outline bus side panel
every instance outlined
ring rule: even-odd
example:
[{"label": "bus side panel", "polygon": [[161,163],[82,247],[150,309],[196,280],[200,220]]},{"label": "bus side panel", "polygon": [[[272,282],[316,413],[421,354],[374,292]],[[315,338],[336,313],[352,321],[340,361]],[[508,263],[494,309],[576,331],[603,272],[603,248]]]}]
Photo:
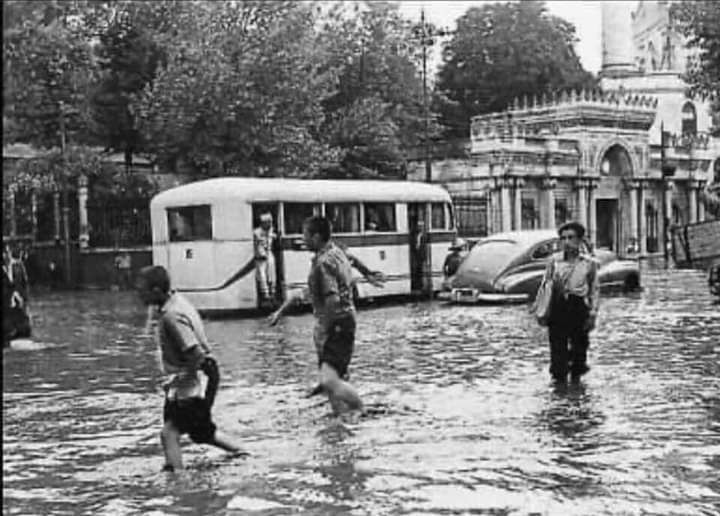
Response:
[{"label": "bus side panel", "polygon": [[225,310],[254,309],[257,305],[255,282],[255,271],[249,262],[252,258],[252,241],[225,241],[223,242],[214,242],[213,263],[214,277],[207,280],[203,285],[194,287],[182,286],[178,288],[199,310]]},{"label": "bus side panel", "polygon": [[242,276],[235,278],[233,282],[216,294],[218,309],[224,308],[239,309],[255,309],[258,305],[256,286],[256,274],[253,264],[254,254],[253,243],[251,239],[246,240],[218,242],[215,260],[215,269],[218,280],[217,285],[223,284],[238,273],[243,272]]},{"label": "bus side panel", "polygon": [[216,284],[214,261],[215,244],[212,240],[202,241],[172,242],[168,244],[168,268],[173,288],[181,290],[185,289],[208,288]]},{"label": "bus side panel", "polygon": [[295,290],[303,288],[307,286],[307,281],[313,256],[313,253],[307,250],[295,249],[289,249],[284,246],[283,255],[284,285],[286,290],[284,297],[286,300],[289,293]]},{"label": "bus side panel", "polygon": [[161,244],[153,244],[152,251],[152,264],[158,266],[162,266],[169,270],[168,259],[168,247],[166,242]]},{"label": "bus side panel", "polygon": [[382,272],[386,278],[383,288],[376,287],[367,282],[357,270],[353,269],[353,274],[358,280],[356,284],[359,298],[372,297],[379,297],[387,295],[402,295],[410,293],[409,254],[409,248],[407,242],[407,235],[398,235],[401,243],[376,246],[350,247],[350,252],[372,270]]}]

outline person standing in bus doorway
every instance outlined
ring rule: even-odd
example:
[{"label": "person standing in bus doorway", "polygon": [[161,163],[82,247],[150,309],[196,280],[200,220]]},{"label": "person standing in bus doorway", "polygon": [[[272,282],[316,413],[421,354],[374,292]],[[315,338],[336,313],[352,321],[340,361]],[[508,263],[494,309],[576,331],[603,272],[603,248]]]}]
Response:
[{"label": "person standing in bus doorway", "polygon": [[598,264],[593,257],[581,252],[585,230],[584,226],[577,222],[567,222],[558,229],[563,252],[562,260],[551,259],[546,269],[544,281],[552,281],[552,290],[550,314],[547,321],[551,355],[550,373],[555,381],[565,383],[569,372],[573,381],[577,381],[581,376],[589,371],[587,364],[587,351],[589,344],[589,333],[595,328],[599,303],[599,289]]},{"label": "person standing in bus doorway", "polygon": [[260,225],[253,232],[254,249],[257,289],[260,296],[260,306],[272,308],[275,304],[276,266],[273,250],[276,235],[272,226],[273,220],[271,213],[266,212],[260,215]]},{"label": "person standing in bus doorway", "polygon": [[[188,434],[194,442],[212,445],[237,455],[247,455],[234,444],[220,434],[211,417],[211,410],[219,383],[219,372],[216,361],[212,357],[202,321],[198,312],[186,298],[170,289],[170,276],[163,266],[146,266],[139,271],[136,287],[140,300],[147,306],[157,306],[160,317],[158,326],[157,341],[162,367],[169,377],[163,386],[165,393],[163,416],[164,423],[161,434],[166,463],[163,469],[173,471],[183,468],[180,441],[181,434]],[[204,393],[198,373],[201,369],[208,380]]]},{"label": "person standing in bus doorway", "polygon": [[[318,354],[320,385],[327,394],[334,414],[338,415],[343,412],[362,409],[362,402],[355,389],[344,379],[353,354],[356,323],[356,315],[352,291],[352,266],[344,250],[331,241],[331,224],[327,218],[320,216],[314,216],[305,220],[303,227],[305,245],[315,253],[309,274],[307,290],[312,304],[315,324],[313,337]],[[282,306],[269,317],[270,325],[276,324],[287,308],[298,300],[290,297]]]},{"label": "person standing in bus doorway", "polygon": [[420,214],[415,222],[412,232],[412,251],[413,255],[411,272],[413,281],[411,281],[413,290],[425,290],[426,282],[427,281],[425,268],[427,256],[427,234],[424,220]]}]

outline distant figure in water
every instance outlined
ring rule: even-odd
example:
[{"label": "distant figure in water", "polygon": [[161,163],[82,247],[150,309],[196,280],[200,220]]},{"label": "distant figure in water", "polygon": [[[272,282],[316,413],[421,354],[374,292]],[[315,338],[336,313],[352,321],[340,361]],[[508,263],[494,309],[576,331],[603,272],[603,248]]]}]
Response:
[{"label": "distant figure in water", "polygon": [[[161,436],[166,462],[164,470],[173,471],[183,468],[180,441],[181,434],[188,434],[194,442],[213,445],[237,455],[246,455],[237,446],[221,436],[211,418],[211,410],[219,381],[219,372],[216,361],[212,357],[200,315],[190,302],[178,293],[170,290],[170,279],[166,269],[160,266],[149,266],[140,270],[137,282],[137,288],[140,299],[147,306],[157,306],[159,315],[157,340],[164,372],[170,375],[165,384],[164,424]],[[198,373],[201,369],[209,379],[204,393]]]},{"label": "distant figure in water", "polygon": [[27,311],[28,297],[28,276],[24,265],[17,252],[12,252],[9,247],[5,246],[3,254],[3,283],[2,288],[3,302],[3,346],[7,347],[13,339],[26,338],[31,335],[30,319]]}]

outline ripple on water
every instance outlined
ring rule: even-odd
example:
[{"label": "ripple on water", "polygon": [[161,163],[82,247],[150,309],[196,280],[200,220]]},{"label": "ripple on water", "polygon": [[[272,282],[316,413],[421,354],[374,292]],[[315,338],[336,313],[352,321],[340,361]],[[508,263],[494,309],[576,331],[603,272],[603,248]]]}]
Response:
[{"label": "ripple on water", "polygon": [[193,445],[183,437],[183,457],[189,471],[176,475],[163,474],[159,432],[163,419],[155,345],[149,335],[144,311],[127,292],[53,294],[33,300],[37,339],[58,346],[33,353],[6,351],[3,363],[3,512],[9,514],[296,514],[446,514],[450,513],[599,515],[620,514],[717,514],[720,498],[720,311],[711,304],[704,275],[692,271],[648,272],[643,275],[644,291],[633,296],[605,296],[590,350],[591,373],[579,384],[560,388],[549,384],[546,331],[535,325],[524,306],[450,306],[440,303],[390,304],[360,311],[351,379],[370,409],[368,417],[333,419],[321,398],[303,398],[317,377],[310,314],[285,318],[278,327],[270,328],[262,318],[209,320],[206,328],[221,366],[222,382],[214,410],[215,423],[253,455],[238,461],[213,448]]}]

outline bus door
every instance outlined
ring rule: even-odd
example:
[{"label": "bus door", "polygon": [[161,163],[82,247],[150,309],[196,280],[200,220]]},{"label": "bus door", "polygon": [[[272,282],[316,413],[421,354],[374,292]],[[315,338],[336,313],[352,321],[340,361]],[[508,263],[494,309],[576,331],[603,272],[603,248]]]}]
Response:
[{"label": "bus door", "polygon": [[268,239],[269,247],[265,250],[269,255],[267,262],[256,261],[255,278],[255,289],[258,308],[271,308],[282,302],[283,268],[280,241],[279,208],[278,203],[252,203],[252,218],[253,252],[257,251],[256,246],[261,246],[266,234],[269,230],[273,236]]},{"label": "bus door", "polygon": [[429,279],[426,265],[428,260],[429,249],[427,225],[427,208],[426,203],[408,203],[408,223],[409,245],[410,269],[410,286],[412,292],[421,292],[425,290],[426,283]]}]

